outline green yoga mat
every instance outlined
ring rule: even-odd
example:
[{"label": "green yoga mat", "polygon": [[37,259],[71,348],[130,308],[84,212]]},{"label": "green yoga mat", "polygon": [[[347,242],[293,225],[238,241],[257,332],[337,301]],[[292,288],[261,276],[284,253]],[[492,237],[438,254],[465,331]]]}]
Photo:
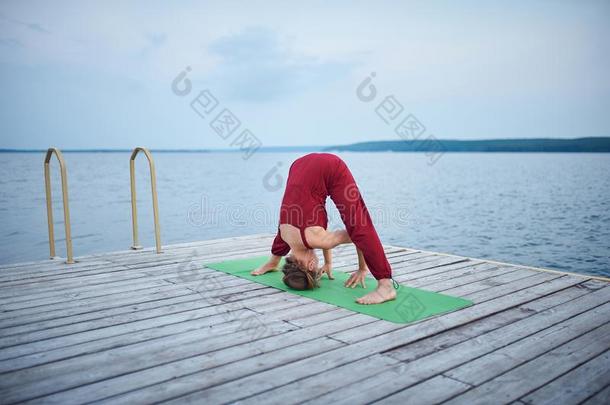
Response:
[{"label": "green yoga mat", "polygon": [[334,280],[329,280],[325,274],[322,278],[319,289],[301,291],[292,289],[285,285],[282,280],[283,273],[279,271],[270,272],[260,276],[252,276],[250,272],[264,263],[268,260],[267,256],[257,257],[206,264],[206,267],[305,297],[324,302],[381,319],[397,323],[409,323],[432,316],[457,310],[472,305],[471,301],[464,299],[401,285],[397,292],[397,298],[393,301],[375,305],[363,305],[356,303],[355,299],[375,289],[377,281],[368,277],[366,281],[367,288],[365,289],[360,286],[352,289],[344,287],[344,282],[349,278],[349,273],[333,271]]}]

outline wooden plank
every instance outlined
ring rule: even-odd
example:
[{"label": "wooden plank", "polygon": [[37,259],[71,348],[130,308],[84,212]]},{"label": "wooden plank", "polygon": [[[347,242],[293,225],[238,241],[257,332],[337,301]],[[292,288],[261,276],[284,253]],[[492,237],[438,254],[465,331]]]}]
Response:
[{"label": "wooden plank", "polygon": [[130,291],[129,294],[118,293],[81,299],[74,299],[67,301],[45,306],[39,306],[17,309],[6,313],[7,317],[2,319],[2,324],[12,326],[42,319],[51,319],[64,316],[69,316],[77,314],[83,314],[99,310],[122,307],[130,305],[135,305],[170,298],[175,298],[186,295],[191,295],[195,292],[183,286],[175,285],[161,285],[159,286],[151,287]]},{"label": "wooden plank", "polygon": [[[244,317],[245,312],[238,310],[249,309],[241,302],[238,307],[218,308],[218,312],[207,317],[203,317],[198,319],[194,318],[179,324],[160,325],[152,330],[142,330],[136,329],[120,334],[110,334],[106,337],[92,340],[81,339],[75,342],[60,342],[57,348],[47,350],[19,356],[11,361],[0,362],[0,373],[48,363],[72,357],[104,350],[113,349],[145,341],[175,334],[204,327],[213,327],[209,334],[215,334],[234,329],[241,324],[246,324]],[[303,314],[299,312],[292,312],[284,320],[297,320]],[[271,322],[278,320],[278,315],[264,317],[257,317],[258,320],[265,320]],[[248,302],[254,306],[257,300],[253,299]],[[270,297],[258,297],[259,302]],[[212,315],[221,315],[213,318]],[[68,345],[62,343],[73,343]]]},{"label": "wooden plank", "polygon": [[[238,255],[234,252],[217,252],[213,253],[207,252],[201,252],[200,255],[185,257],[185,260],[167,265],[159,266],[153,266],[140,268],[121,266],[101,267],[89,272],[80,272],[77,274],[66,274],[52,275],[55,277],[62,277],[59,281],[60,285],[65,286],[81,283],[87,280],[95,280],[98,278],[109,277],[122,274],[146,274],[150,275],[157,274],[164,270],[170,269],[185,268],[193,265],[202,266],[205,261],[218,259],[223,260],[228,257],[233,257]],[[48,277],[43,279],[39,284],[35,284],[33,279],[27,280],[31,283],[21,286],[24,290],[31,289],[39,291],[47,285],[53,286],[52,280]],[[264,252],[259,247],[254,250],[251,249],[247,252]],[[29,287],[30,285],[35,286],[40,288]]]},{"label": "wooden plank", "polygon": [[497,329],[551,308],[557,309],[563,304],[568,303],[591,292],[576,286],[540,298],[531,303],[527,303],[469,323],[442,333],[383,353],[387,355],[402,361],[409,362],[438,351],[444,350],[453,345]]},{"label": "wooden plank", "polygon": [[331,309],[332,305],[326,303],[320,302],[306,302],[299,305],[293,307],[281,309],[276,310],[265,313],[270,319],[283,320],[287,320],[298,319],[310,315],[314,315],[323,311]]},{"label": "wooden plank", "polygon": [[[146,274],[141,272],[128,270],[116,275],[100,279],[85,279],[75,283],[68,283],[64,286],[55,286],[52,288],[43,288],[39,290],[23,290],[17,287],[11,297],[6,297],[0,300],[3,305],[9,304],[14,308],[19,303],[25,302],[30,303],[40,300],[58,297],[61,299],[67,295],[73,295],[82,296],[89,292],[111,291],[115,288],[122,288],[135,285],[168,284],[173,284],[184,283],[184,279],[187,274],[181,274],[181,268],[169,267],[167,268],[159,269],[157,274]],[[203,272],[202,269],[197,271],[201,278],[206,278],[208,272]],[[190,277],[196,279],[194,276],[189,274]]]},{"label": "wooden plank", "polygon": [[[436,260],[436,256],[432,254],[424,254],[417,252],[408,251],[403,249],[399,250],[384,248],[387,258],[393,269],[400,269],[410,265],[425,263]],[[355,249],[349,249],[350,255],[349,260],[333,260],[333,269],[340,271],[351,272],[357,270],[357,258],[355,255]]]},{"label": "wooden plank", "polygon": [[[260,235],[248,235],[236,237],[198,242],[183,245],[178,244],[167,245],[163,247],[164,254],[158,255],[153,247],[142,250],[136,252],[138,256],[146,260],[153,261],[158,260],[166,254],[171,255],[183,255],[201,249],[209,249],[218,250],[219,245],[230,246],[239,246],[243,244],[248,244],[252,242],[258,242],[262,246],[270,248],[274,235],[270,234],[264,234]],[[132,257],[136,257],[131,250],[126,250],[109,254],[105,253],[100,255],[106,258],[120,264],[127,258]]]},{"label": "wooden plank", "polygon": [[[316,387],[307,385],[305,383],[306,380],[299,380],[298,382],[299,386],[306,390],[311,390],[312,392],[316,392]],[[328,381],[332,380],[332,377],[324,374],[317,374],[318,378],[322,379],[327,381],[325,388],[329,388],[333,386]],[[584,293],[582,289],[578,289],[574,288],[572,292],[581,294]],[[552,297],[555,303],[557,302],[557,297]],[[342,385],[345,383],[341,380],[338,384]],[[573,297],[573,295],[569,295],[567,298]],[[270,391],[270,393],[274,393],[276,391]],[[334,370],[331,371],[334,372]]]},{"label": "wooden plank", "polygon": [[[312,396],[325,393],[333,389],[335,385],[329,384],[328,375],[317,374],[279,387],[241,400],[247,403],[253,403],[275,404],[280,405],[297,401],[301,403],[303,399],[311,399]],[[373,378],[378,373],[398,363],[399,362],[386,356],[374,355],[349,364],[335,368],[333,371],[333,378],[339,380],[347,379],[352,380],[355,373],[360,379]],[[310,388],[310,386],[317,387],[314,395]],[[342,380],[342,385],[346,382]]]},{"label": "wooden plank", "polygon": [[[111,315],[125,313],[131,310],[148,309],[180,302],[193,300],[200,296],[199,292],[180,286],[165,286],[157,288],[135,291],[128,295],[116,294],[109,298],[105,297],[83,300],[78,302],[79,305],[65,305],[66,303],[57,304],[45,310],[38,307],[9,312],[10,317],[0,319],[0,325],[4,328],[34,324],[33,330],[36,330],[35,324],[48,321],[56,321],[58,325],[62,324],[60,320],[66,319],[66,323],[79,322],[77,321],[94,319],[105,314]],[[239,292],[245,298],[257,295],[270,293],[270,289],[260,289]],[[239,299],[228,295],[220,295],[218,299],[226,302]]]},{"label": "wooden plank", "polygon": [[530,270],[516,270],[507,273],[501,274],[497,276],[485,279],[467,284],[452,288],[440,290],[444,294],[456,296],[464,296],[471,295],[475,293],[489,288],[496,287],[521,279],[539,274]]},{"label": "wooden plank", "polygon": [[[165,337],[186,331],[192,331],[207,328],[214,325],[221,325],[229,319],[240,319],[256,316],[250,310],[242,309],[226,312],[220,312],[213,307],[209,307],[196,313],[186,315],[181,317],[173,316],[166,317],[165,322],[155,325],[156,320],[149,320],[148,324],[143,321],[136,324],[127,324],[100,330],[98,336],[95,330],[85,332],[78,334],[63,336],[53,339],[49,339],[47,348],[44,341],[38,341],[14,346],[1,351],[3,369],[15,369],[24,364],[28,365],[42,360],[46,362],[82,354],[83,347],[88,351],[92,347],[98,348],[119,347],[161,337]],[[189,319],[189,315],[194,317]]]},{"label": "wooden plank", "polygon": [[421,270],[414,272],[400,274],[403,281],[408,283],[409,280],[414,280],[435,275],[439,275],[448,274],[449,271],[458,270],[464,269],[468,267],[476,267],[480,266],[489,267],[497,267],[495,266],[489,266],[479,260],[471,259],[467,259],[469,260],[457,261],[453,264],[443,264],[435,267],[431,267],[427,269]]},{"label": "wooden plank", "polygon": [[[129,324],[135,322],[148,320],[162,322],[160,317],[181,314],[185,316],[192,316],[198,311],[209,307],[227,305],[233,305],[237,302],[229,303],[223,303],[218,297],[218,293],[227,294],[229,288],[234,292],[248,291],[248,286],[239,283],[225,284],[215,293],[211,292],[216,290],[207,291],[205,295],[193,294],[191,300],[171,305],[160,306],[153,309],[140,311],[126,311],[120,315],[107,316],[91,320],[63,325],[54,325],[55,320],[44,325],[34,324],[35,330],[24,332],[17,329],[3,329],[0,339],[0,348],[8,347],[80,333],[107,328],[118,325]],[[286,300],[283,295],[274,294],[270,296],[276,298],[272,302],[277,310],[277,300]],[[238,301],[242,305],[249,302],[248,300]],[[256,297],[255,301],[260,302],[260,298]],[[83,335],[78,335],[83,339]]]},{"label": "wooden plank", "polygon": [[[52,305],[64,302],[69,302],[89,298],[100,297],[120,293],[125,293],[133,291],[162,286],[172,286],[176,283],[167,282],[164,277],[149,277],[151,281],[140,281],[139,279],[134,281],[127,281],[104,288],[85,288],[81,291],[69,291],[66,293],[61,292],[53,293],[44,293],[39,295],[20,298],[3,304],[4,311],[15,311],[21,309],[36,307],[48,307]],[[213,270],[206,270],[201,266],[201,270],[197,270],[197,273],[202,274],[206,272],[216,272]],[[176,265],[175,270],[178,275],[181,267]],[[184,282],[182,285],[188,284]],[[196,264],[197,268],[200,265]]]},{"label": "wooden plank", "polygon": [[352,311],[342,308],[335,308],[334,310],[328,311],[323,312],[309,316],[300,318],[298,319],[290,320],[289,323],[301,327],[306,327],[312,324],[330,321],[342,318],[346,316],[353,315]]},{"label": "wooden plank", "polygon": [[39,299],[35,298],[31,300],[18,300],[3,304],[4,311],[13,311],[30,308],[43,307],[69,302],[73,300],[79,300],[106,296],[114,294],[126,294],[132,291],[165,286],[173,285],[162,280],[154,280],[150,282],[144,282],[128,283],[105,290],[100,289],[93,291],[87,291],[82,294],[77,293],[71,294],[63,294],[61,293],[50,296],[46,296]]},{"label": "wooden plank", "polygon": [[[205,272],[209,275],[204,282],[198,280],[192,282],[188,281],[179,284],[167,282],[163,279],[154,280],[149,283],[128,283],[103,290],[98,291],[94,290],[86,290],[81,293],[77,292],[33,300],[30,303],[22,301],[12,304],[8,304],[4,307],[8,315],[13,316],[20,316],[24,313],[35,313],[56,308],[69,308],[76,305],[81,305],[91,301],[109,299],[116,296],[144,293],[157,289],[192,291],[197,291],[197,288],[204,288],[208,284],[216,280],[216,275],[215,271],[202,269],[201,272]],[[218,280],[228,280],[231,278],[220,277],[219,275]]]},{"label": "wooden plank", "polygon": [[[610,302],[580,314],[529,336],[517,342],[508,345],[485,355],[445,373],[445,375],[472,385],[479,385],[488,380],[543,354],[547,351],[563,344],[577,337],[610,321]],[[538,328],[538,324],[532,326]]]},{"label": "wooden plank", "polygon": [[462,263],[468,263],[468,259],[440,258],[441,259],[427,260],[423,260],[420,262],[416,262],[412,263],[407,266],[397,266],[392,268],[392,273],[395,279],[400,282],[415,278],[417,272],[440,267],[446,265]]},{"label": "wooden plank", "polygon": [[471,388],[471,386],[459,381],[440,375],[404,390],[383,398],[381,402],[385,404],[396,404],[423,405],[440,403]]},{"label": "wooden plank", "polygon": [[478,386],[467,392],[454,398],[446,403],[456,403],[485,404],[498,401],[503,402],[515,400],[551,381],[566,372],[607,350],[610,345],[610,324],[606,324],[583,335],[545,354],[483,384]]},{"label": "wooden plank", "polygon": [[483,269],[497,267],[495,266],[472,260],[466,260],[464,261],[460,261],[450,264],[442,264],[422,270],[401,274],[400,279],[401,283],[409,285],[411,281],[417,280],[426,277],[437,276],[441,279],[444,279],[452,277],[455,271],[460,271],[479,268]]},{"label": "wooden plank", "polygon": [[96,267],[108,265],[113,265],[111,261],[99,257],[95,258],[89,257],[84,257],[78,262],[68,266],[64,261],[56,260],[30,262],[18,268],[4,267],[0,267],[0,278],[1,276],[3,281],[5,277],[15,276],[19,276],[23,274],[34,274],[38,272],[50,271],[63,269],[80,270],[90,267]]},{"label": "wooden plank", "polygon": [[[218,244],[230,241],[238,241],[250,239],[270,239],[275,235],[262,234],[243,235],[209,240],[190,242],[172,244],[163,246],[164,251],[170,251],[187,248]],[[17,272],[20,268],[27,267],[34,265],[43,265],[63,267],[70,267],[74,265],[67,265],[61,260],[40,260],[36,261],[32,261],[7,264],[0,266],[0,272],[14,271]],[[127,254],[150,254],[154,257],[157,252],[151,247],[136,251],[129,249],[111,252],[97,253],[85,256],[76,256],[75,260],[86,258],[95,258],[104,257],[110,259],[114,256],[124,256]]]},{"label": "wooden plank", "polygon": [[[23,341],[19,340],[19,334],[16,341],[10,340],[6,343],[11,345],[0,349],[0,359],[7,359],[34,353],[42,352],[79,343],[83,341],[100,339],[105,337],[125,334],[136,330],[159,329],[163,326],[168,325],[174,325],[170,328],[176,329],[178,323],[181,323],[222,313],[225,308],[235,308],[230,303],[204,307],[200,309],[146,319],[82,332],[73,334],[63,335],[48,339],[29,341]],[[222,322],[222,317],[218,317],[218,322]],[[252,313],[251,309],[244,311]],[[237,289],[241,291],[243,287]]]},{"label": "wooden plank", "polygon": [[[532,276],[531,277],[521,278],[502,285],[493,287],[470,294],[463,297],[471,300],[476,303],[484,302],[490,299],[514,293],[521,290],[529,288],[530,286],[548,283],[553,280],[565,277],[571,277],[569,276],[561,276],[554,274],[539,273]],[[578,280],[573,280],[577,283],[583,281],[583,279]]]},{"label": "wooden plank", "polygon": [[[537,342],[544,341],[553,352],[588,335],[607,318],[608,282],[533,270],[529,268],[412,249],[383,246],[397,278],[413,286],[465,296],[476,301],[472,307],[405,326],[389,323],[202,268],[202,263],[268,253],[273,234],[167,246],[166,253],[124,251],[83,257],[76,267],[50,262],[0,267],[0,304],[11,309],[0,318],[0,351],[11,358],[0,362],[0,388],[10,401],[36,399],[52,403],[103,401],[124,403],[172,400],[179,402],[229,402],[242,399],[246,402],[289,402],[297,397],[302,401],[363,403],[381,399],[402,404],[405,398],[431,402],[467,397],[474,391],[549,355]],[[556,398],[549,394],[598,375],[588,391],[580,390],[572,402],[605,398],[607,382],[599,367],[606,362],[607,345],[583,360],[566,351],[554,354],[571,358],[570,366],[513,399],[516,403],[532,398]],[[335,250],[334,268],[353,272],[358,261],[352,245]],[[213,273],[223,282],[213,294],[206,294],[208,277]],[[489,358],[510,356],[511,360],[488,366]],[[460,370],[467,377],[465,381],[450,374]],[[187,269],[187,277],[180,277],[179,269]],[[489,377],[479,371],[485,366]],[[352,372],[362,370],[356,378]]]},{"label": "wooden plank", "polygon": [[[169,297],[175,297],[190,294],[197,291],[199,287],[206,287],[197,282],[193,283],[187,283],[179,285],[173,284],[162,285],[158,287],[151,287],[141,288],[131,291],[127,294],[120,292],[87,298],[70,297],[70,301],[60,302],[43,306],[36,306],[28,308],[15,309],[9,313],[12,318],[11,322],[14,323],[14,318],[32,319],[34,315],[43,315],[61,313],[61,316],[89,312],[97,310],[158,300]],[[203,269],[202,271],[212,272],[212,270]],[[263,286],[258,286],[261,288],[268,288]]]},{"label": "wooden plank", "polygon": [[514,275],[512,271],[508,271],[504,268],[500,268],[496,267],[496,268],[489,269],[475,273],[465,274],[464,275],[445,279],[421,285],[418,283],[411,284],[415,287],[422,287],[425,289],[436,291],[443,291],[467,285],[478,282],[482,282],[495,276],[504,276],[509,282],[519,278],[518,275]]},{"label": "wooden plank", "polygon": [[559,403],[567,405],[572,404],[579,404],[595,394],[610,384],[610,350],[600,355],[558,378],[550,383],[529,394],[521,399],[522,402],[528,404],[544,404],[553,405]]},{"label": "wooden plank", "polygon": [[[582,277],[588,279],[594,279],[599,280],[605,282],[610,282],[610,278],[608,277],[592,275],[593,274],[584,274],[580,273],[563,271],[537,267],[524,265],[518,265],[510,263],[486,259],[485,260],[487,263],[503,266],[514,266],[539,272],[554,273],[552,274],[567,275],[577,277]],[[457,257],[461,256],[450,254],[430,251],[421,249],[420,251],[439,255]]]},{"label": "wooden plank", "polygon": [[[547,309],[528,317],[484,333],[463,339],[456,339],[457,343],[451,343],[446,347],[442,347],[442,339],[436,335],[431,338],[420,340],[412,340],[417,344],[425,345],[427,341],[431,342],[431,349],[422,355],[412,359],[400,349],[383,353],[390,354],[394,353],[395,359],[409,361],[403,365],[378,374],[375,379],[359,381],[347,386],[338,386],[333,394],[318,398],[325,403],[343,404],[364,403],[369,403],[404,389],[454,368],[541,330],[569,319],[575,315],[597,307],[608,299],[610,292],[610,287],[603,291],[592,292],[559,305],[565,307],[565,311],[560,311],[552,303],[553,298],[549,297]],[[433,340],[440,339],[441,346],[435,347]],[[465,329],[470,326],[471,322],[466,324]],[[404,348],[409,350],[410,345]],[[316,387],[311,387],[314,392]]]},{"label": "wooden plank", "polygon": [[[51,304],[48,302],[44,302],[42,306],[37,302],[27,302],[26,308],[32,307],[32,308],[36,307],[46,309],[52,308],[55,304]],[[12,315],[20,316],[24,305],[20,305],[16,303],[11,307],[4,306],[4,310],[9,310],[16,311],[11,314]],[[79,295],[70,295],[68,298],[67,305],[71,305],[75,301],[80,301],[79,304],[83,304],[83,297]],[[157,281],[154,285],[159,285],[166,288],[176,288],[170,283],[162,282]],[[188,268],[186,267],[182,267],[178,266],[175,270],[166,270],[172,272],[172,274],[179,274]],[[137,290],[143,290],[153,288],[149,285],[140,285],[136,283]],[[194,274],[202,274],[211,272],[211,270],[207,270],[203,268],[200,271],[198,268]],[[190,278],[194,275],[189,273],[183,273],[184,278]],[[93,297],[98,296],[107,295],[108,291],[103,291],[101,295],[97,294],[93,294]],[[24,311],[31,315],[33,311]],[[37,312],[40,310],[34,309],[33,312]],[[78,297],[78,300],[73,299]],[[120,289],[118,292],[122,292]]]},{"label": "wooden plank", "polygon": [[[8,403],[22,401],[35,398],[129,372],[180,359],[192,357],[193,353],[204,353],[251,341],[255,333],[258,338],[275,335],[288,329],[285,323],[270,324],[258,331],[236,327],[230,335],[224,334],[210,336],[206,333],[206,329],[173,335],[167,338],[152,340],[115,350],[102,351],[39,366],[19,370],[4,374],[1,382],[4,401]],[[104,363],[104,367],[98,366]]]},{"label": "wooden plank", "polygon": [[[463,277],[472,275],[489,274],[491,271],[490,277],[494,275],[493,272],[498,272],[499,268],[497,266],[489,265],[485,263],[475,263],[468,266],[460,267],[450,272],[446,271],[425,276],[418,277],[409,281],[409,285],[413,287],[420,288],[424,287],[427,285],[447,281],[453,279],[460,279]],[[467,261],[459,263],[471,263]]]},{"label": "wooden plank", "polygon": [[[178,257],[188,256],[193,252],[204,251],[209,253],[227,251],[238,248],[240,246],[249,246],[270,247],[271,238],[245,238],[233,240],[220,241],[216,243],[202,243],[187,249],[177,249],[170,246],[164,247],[163,253],[158,254],[152,249],[134,251],[134,250],[96,255],[82,257],[80,262],[72,265],[68,265],[64,263],[51,261],[47,262],[43,261],[38,263],[40,266],[33,269],[41,273],[50,273],[57,268],[75,270],[91,261],[103,261],[118,265],[126,265],[134,262],[147,262],[151,263],[160,262]],[[12,271],[4,270],[3,275],[20,275],[26,273],[35,273],[29,269],[32,265]],[[45,264],[52,264],[52,268],[46,268]]]},{"label": "wooden plank", "polygon": [[[38,395],[56,393],[57,395],[45,397],[45,403],[65,403],[66,398],[78,398],[79,392],[89,401],[128,391],[138,386],[154,389],[189,388],[180,384],[175,374],[185,373],[187,380],[194,371],[212,368],[201,383],[225,379],[225,373],[235,374],[250,373],[261,368],[274,367],[297,358],[306,357],[342,346],[340,342],[322,338],[325,332],[370,322],[370,318],[361,314],[356,314],[341,320],[284,333],[267,333],[253,341],[251,332],[229,336],[205,337],[205,344],[201,344],[201,339],[193,340],[193,335],[186,338],[181,335],[168,339],[161,345],[155,342],[131,346],[123,350],[97,353],[5,375],[4,383],[9,387],[8,398],[22,400],[32,396],[31,389]],[[304,342],[310,342],[306,354],[297,350],[293,353],[289,348]],[[108,359],[114,357],[112,352],[121,357],[124,361],[109,364]],[[108,366],[94,370],[90,368],[102,360]],[[170,381],[169,387],[158,384],[150,387],[153,381]],[[86,383],[101,386],[105,389],[93,389],[89,386],[77,388]],[[155,391],[151,398],[161,398],[163,394]],[[26,390],[12,384],[28,384]],[[73,392],[63,390],[74,387]],[[139,398],[144,398],[143,393],[139,393]],[[276,350],[283,347],[288,350]]]},{"label": "wooden plank", "polygon": [[596,394],[586,400],[581,404],[585,405],[608,405],[609,402],[610,404],[610,385],[609,385]]},{"label": "wooden plank", "polygon": [[14,275],[18,276],[23,274],[46,273],[60,270],[73,271],[82,267],[90,266],[90,262],[108,262],[121,265],[133,260],[143,260],[151,262],[168,259],[178,256],[188,254],[199,249],[206,249],[209,251],[216,251],[220,249],[224,246],[226,247],[240,243],[262,243],[266,240],[270,241],[270,238],[261,239],[253,238],[242,238],[242,239],[219,241],[215,243],[200,243],[188,249],[177,249],[172,245],[164,247],[164,251],[161,255],[150,249],[136,251],[132,250],[94,255],[84,256],[76,258],[77,263],[68,265],[59,260],[40,261],[27,265],[12,269],[4,267],[0,268],[0,274],[4,275]]},{"label": "wooden plank", "polygon": [[[188,289],[189,294],[162,299],[157,299],[145,302],[139,307],[116,307],[105,310],[89,312],[63,318],[53,318],[48,321],[29,323],[10,328],[5,328],[1,330],[3,336],[0,340],[3,346],[11,345],[15,341],[24,342],[48,339],[55,336],[60,336],[78,332],[141,319],[153,318],[159,315],[165,315],[208,306],[234,302],[247,298],[262,295],[273,296],[280,291],[249,281],[229,276],[225,279],[214,282],[218,284],[208,284],[202,292]],[[298,300],[303,298],[290,294],[283,294],[281,300]]]},{"label": "wooden plank", "polygon": [[[257,341],[251,346],[258,346],[260,355],[229,362],[222,353],[213,353],[203,358],[199,356],[172,364],[171,367],[164,365],[129,375],[119,376],[111,381],[103,381],[98,384],[99,389],[95,391],[99,398],[105,398],[118,393],[127,393],[123,395],[108,398],[107,402],[115,404],[136,402],[143,403],[158,402],[184,393],[196,386],[213,386],[229,379],[254,374],[263,370],[271,369],[301,358],[306,356],[293,357],[290,353],[292,345],[305,341],[315,342],[323,334],[325,329],[338,327],[336,323],[325,323],[314,327],[286,333],[280,336]],[[369,321],[368,317],[361,314],[356,314],[341,320],[342,328],[365,323]],[[239,348],[229,348],[230,353],[240,353]],[[87,390],[81,390],[83,395],[87,395]],[[138,386],[142,388],[137,390],[132,389]],[[325,350],[319,349],[318,354]],[[285,358],[290,355],[290,361]],[[280,348],[285,350],[276,350]]]},{"label": "wooden plank", "polygon": [[[135,274],[140,275],[148,275],[159,274],[162,269],[183,267],[190,263],[203,265],[204,261],[211,260],[222,259],[235,256],[237,252],[199,252],[199,254],[187,256],[170,264],[162,265],[155,263],[155,265],[147,265],[140,267],[121,265],[115,265],[103,266],[84,272],[54,273],[21,279],[16,281],[4,281],[1,285],[3,286],[0,292],[3,296],[10,297],[10,293],[17,287],[19,292],[23,294],[30,290],[34,292],[41,292],[47,290],[51,290],[57,286],[68,287],[72,285],[76,286],[89,283],[89,282],[107,279],[114,280],[123,276],[123,277]],[[253,255],[262,254],[266,251],[261,248],[257,247],[244,251]]]},{"label": "wooden plank", "polygon": [[232,252],[247,252],[253,249],[264,251],[268,251],[268,246],[266,246],[259,241],[254,240],[252,241],[244,241],[237,245],[208,246],[196,248],[180,253],[175,253],[166,252],[159,255],[144,256],[136,251],[126,256],[121,260],[114,260],[108,259],[101,263],[99,259],[93,261],[93,264],[89,263],[92,259],[88,257],[83,259],[83,262],[72,265],[63,264],[62,266],[47,270],[43,270],[35,268],[27,270],[22,269],[18,272],[11,274],[0,274],[0,280],[3,282],[25,280],[40,280],[46,277],[56,278],[61,276],[76,277],[83,275],[92,274],[97,270],[106,268],[119,267],[136,268],[169,265],[187,261],[191,258],[203,255],[209,255]]},{"label": "wooden plank", "polygon": [[[66,315],[61,311],[54,316],[44,318],[40,317],[36,318],[22,319],[22,322],[16,325],[10,325],[7,321],[15,318],[5,318],[0,324],[0,338],[17,334],[38,331],[51,328],[56,328],[68,325],[82,324],[88,321],[95,321],[114,316],[119,316],[127,314],[134,314],[145,309],[163,310],[162,307],[174,308],[178,309],[182,305],[188,306],[200,302],[202,297],[200,293],[190,291],[192,294],[181,295],[141,304],[117,307],[73,315]],[[247,284],[240,279],[228,278],[215,281],[217,288],[219,283],[224,288]],[[209,302],[221,303],[220,299],[212,299],[212,297],[207,297]],[[88,326],[83,325],[79,328],[83,329]]]},{"label": "wooden plank", "polygon": [[[212,402],[229,402],[253,395],[326,370],[346,364],[443,331],[522,303],[521,299],[527,301],[531,294],[531,289],[528,294],[523,292],[513,294],[509,300],[502,298],[491,304],[482,304],[445,315],[441,319],[435,318],[420,322],[398,330],[370,338],[362,337],[362,341],[315,356],[242,378],[209,388],[200,390],[179,398],[179,402],[197,402],[203,399]],[[562,277],[544,284],[536,289],[539,293],[547,290],[547,294],[573,285],[577,282],[569,277]],[[366,328],[353,328],[359,329],[363,332],[370,330],[370,326]],[[190,386],[194,390],[198,387]]]}]

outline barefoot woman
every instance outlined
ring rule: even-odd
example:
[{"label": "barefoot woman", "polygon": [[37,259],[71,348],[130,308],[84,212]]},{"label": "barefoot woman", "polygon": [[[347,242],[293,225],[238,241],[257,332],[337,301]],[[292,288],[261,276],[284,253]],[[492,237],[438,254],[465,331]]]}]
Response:
[{"label": "barefoot woman", "polygon": [[[331,249],[341,244],[354,243],[357,249],[359,269],[350,276],[344,286],[354,288],[359,284],[365,287],[365,276],[369,269],[378,282],[376,290],[356,300],[360,304],[377,304],[396,298],[396,292],[393,285],[390,265],[384,253],[382,245],[354,179],[346,164],[336,155],[325,153],[312,153],[297,159],[290,168],[289,175],[280,211],[279,228],[271,249],[272,256],[268,262],[251,273],[257,275],[276,270],[281,258],[291,252],[283,269],[285,282],[289,287],[297,289],[311,289],[317,286],[321,275],[326,272],[331,279]],[[329,195],[339,211],[346,230],[326,231],[328,221],[324,203]],[[323,249],[325,262],[324,266],[320,268],[314,249]]]}]

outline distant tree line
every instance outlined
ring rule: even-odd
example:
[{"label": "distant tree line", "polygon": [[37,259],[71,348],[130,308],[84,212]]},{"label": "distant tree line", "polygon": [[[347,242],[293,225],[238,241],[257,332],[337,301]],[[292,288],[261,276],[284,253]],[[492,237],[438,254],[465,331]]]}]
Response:
[{"label": "distant tree line", "polygon": [[351,151],[374,152],[393,151],[398,152],[439,151],[439,147],[445,152],[606,152],[610,152],[610,137],[589,137],[573,139],[548,139],[544,138],[532,139],[461,140],[440,140],[432,144],[423,140],[397,140],[364,142],[345,145],[341,145],[324,148],[328,151]]}]

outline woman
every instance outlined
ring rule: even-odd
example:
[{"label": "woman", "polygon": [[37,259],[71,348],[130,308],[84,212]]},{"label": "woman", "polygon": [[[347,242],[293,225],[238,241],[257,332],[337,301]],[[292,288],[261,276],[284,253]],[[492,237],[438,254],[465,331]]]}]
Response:
[{"label": "woman", "polygon": [[[345,286],[351,288],[361,285],[365,288],[365,276],[369,269],[378,282],[377,289],[355,300],[361,304],[376,304],[395,299],[396,295],[391,273],[391,268],[369,214],[352,175],[347,166],[338,156],[326,153],[312,153],[297,159],[291,166],[281,207],[278,231],[271,249],[272,256],[268,262],[252,272],[253,276],[276,270],[281,258],[291,252],[283,268],[285,284],[294,289],[311,289],[317,287],[320,278],[324,272],[332,279],[331,268],[332,264],[331,249],[341,244],[354,243],[357,249],[359,268],[346,281]],[[325,208],[325,202],[328,195],[334,201],[346,229],[335,231],[327,231],[328,218]],[[325,263],[320,269],[315,249],[323,249]]]}]

